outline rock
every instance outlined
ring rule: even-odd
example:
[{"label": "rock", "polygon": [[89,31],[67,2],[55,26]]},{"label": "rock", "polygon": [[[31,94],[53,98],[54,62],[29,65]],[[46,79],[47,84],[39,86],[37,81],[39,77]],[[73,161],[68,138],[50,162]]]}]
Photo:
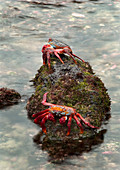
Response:
[{"label": "rock", "polygon": [[[99,127],[101,126],[102,122],[106,119],[107,113],[110,109],[110,99],[106,89],[102,81],[94,74],[92,69],[88,62],[84,63],[77,60],[77,66],[70,57],[65,55],[60,55],[65,64],[62,64],[56,56],[51,56],[51,69],[49,69],[47,65],[41,66],[37,73],[32,81],[35,87],[35,92],[29,99],[26,107],[27,109],[29,118],[32,119],[32,115],[40,111],[49,108],[41,104],[42,99],[45,92],[49,92],[47,97],[47,101],[54,104],[63,105],[75,108],[77,112],[81,114],[85,119],[85,120],[89,122],[93,125]],[[83,134],[80,133],[80,129],[74,120],[72,120],[71,131],[69,136],[66,136],[67,130],[67,122],[63,125],[59,124],[59,119],[60,118],[56,117],[56,124],[48,120],[45,125],[47,129],[47,136],[44,137],[42,141],[40,140],[43,138],[36,138],[39,140],[35,140],[37,143],[42,142],[42,146],[46,147],[45,146],[49,145],[50,150],[50,144],[52,144],[51,147],[56,146],[56,142],[61,143],[61,147],[65,146],[65,143],[71,145],[72,142],[81,140],[90,138],[96,135],[98,135],[96,130],[89,128],[82,123],[84,130]]]},{"label": "rock", "polygon": [[20,94],[13,89],[3,88],[5,87],[1,88],[0,89],[0,108],[3,108],[1,107],[12,105],[18,103],[18,101],[19,101],[21,97]]}]

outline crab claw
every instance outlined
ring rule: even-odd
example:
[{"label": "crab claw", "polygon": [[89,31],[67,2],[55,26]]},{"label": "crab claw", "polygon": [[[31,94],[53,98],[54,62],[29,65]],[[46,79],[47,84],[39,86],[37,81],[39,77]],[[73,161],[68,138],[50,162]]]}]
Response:
[{"label": "crab claw", "polygon": [[55,122],[54,116],[50,113],[49,112],[48,119],[50,120],[54,122]]},{"label": "crab claw", "polygon": [[67,119],[67,116],[63,116],[63,117],[59,119],[60,124],[64,124]]}]

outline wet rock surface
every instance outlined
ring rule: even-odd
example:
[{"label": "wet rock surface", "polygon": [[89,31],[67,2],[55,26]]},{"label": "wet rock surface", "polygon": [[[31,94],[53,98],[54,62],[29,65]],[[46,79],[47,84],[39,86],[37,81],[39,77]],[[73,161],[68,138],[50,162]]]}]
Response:
[{"label": "wet rock surface", "polygon": [[1,88],[0,89],[0,108],[4,108],[2,107],[12,105],[18,103],[21,97],[19,93],[13,89],[3,88],[5,87]]},{"label": "wet rock surface", "polygon": [[[62,55],[61,57],[65,64],[62,64],[57,57],[53,56],[51,58],[51,69],[49,69],[47,65],[41,66],[37,73],[32,81],[35,87],[35,92],[29,99],[26,107],[28,112],[28,116],[32,121],[32,116],[33,114],[48,108],[48,106],[43,106],[41,103],[43,96],[44,92],[49,92],[47,97],[47,101],[54,104],[63,105],[75,108],[77,112],[81,114],[85,119],[87,121],[91,124],[95,126],[100,127],[103,122],[108,116],[108,112],[110,109],[110,99],[107,90],[104,86],[103,82],[94,74],[92,69],[88,62],[84,63],[77,60],[77,66],[69,56]],[[86,140],[89,147],[90,144],[90,148],[93,143],[99,143],[98,141],[102,139],[100,134],[103,134],[102,131],[93,130],[85,125],[81,122],[85,132],[81,135],[80,130],[75,121],[72,119],[71,131],[69,136],[66,136],[67,130],[67,121],[63,126],[59,122],[59,117],[55,117],[57,123],[54,123],[48,120],[45,125],[47,130],[47,136],[40,132],[34,137],[34,141],[38,144],[42,144],[42,148],[48,151],[50,156],[55,160],[63,160],[66,155],[70,155],[70,152],[66,152],[66,148],[68,148],[73,147],[72,154],[77,152],[77,147],[82,147],[84,143],[85,145],[84,150],[86,150]],[[58,150],[63,150],[60,155]],[[58,143],[60,149],[56,149]],[[82,141],[79,146],[79,140]],[[81,150],[79,150],[78,153],[81,154]],[[72,146],[75,144],[75,147]],[[88,139],[92,139],[92,141]]]}]

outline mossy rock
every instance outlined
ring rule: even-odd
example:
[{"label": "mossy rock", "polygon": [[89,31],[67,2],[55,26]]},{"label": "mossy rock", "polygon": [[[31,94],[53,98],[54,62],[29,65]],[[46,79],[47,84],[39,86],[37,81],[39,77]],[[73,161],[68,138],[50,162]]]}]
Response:
[{"label": "mossy rock", "polygon": [[[90,122],[94,126],[100,127],[102,123],[106,118],[107,114],[110,109],[110,99],[106,89],[103,83],[93,72],[91,67],[88,62],[83,63],[83,62],[77,60],[77,64],[75,64],[70,56],[60,55],[65,64],[62,64],[56,56],[51,56],[51,69],[48,68],[47,64],[40,67],[37,74],[36,74],[34,79],[32,80],[35,87],[35,92],[29,99],[27,105],[27,109],[29,118],[32,119],[32,115],[40,111],[49,108],[41,104],[42,99],[45,92],[48,92],[47,101],[54,104],[63,105],[75,108],[77,112],[81,114],[85,119],[85,120]],[[69,136],[66,136],[67,130],[67,121],[64,125],[60,125],[58,116],[54,118],[56,118],[56,124],[48,120],[45,125],[47,129],[47,135],[43,141],[43,145],[47,140],[49,144],[51,140],[53,146],[54,142],[52,141],[60,141],[66,143],[66,141],[87,139],[97,134],[97,131],[90,128],[86,126],[81,122],[84,129],[84,133],[82,134],[80,133],[80,129],[74,120],[72,120],[71,131]]]},{"label": "mossy rock", "polygon": [[2,107],[12,105],[18,103],[21,97],[19,93],[13,89],[3,88],[5,87],[1,88],[0,89],[0,108],[4,108]]}]

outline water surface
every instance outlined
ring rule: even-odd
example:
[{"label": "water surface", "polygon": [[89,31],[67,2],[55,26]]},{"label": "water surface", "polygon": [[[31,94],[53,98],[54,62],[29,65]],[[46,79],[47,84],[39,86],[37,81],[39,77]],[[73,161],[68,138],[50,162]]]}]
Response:
[{"label": "water surface", "polygon": [[[44,3],[48,3],[48,5],[41,3],[42,1],[34,1],[34,3],[29,3],[32,1],[1,0],[0,3],[0,81],[0,87],[4,87],[13,88],[19,92],[22,96],[21,102],[17,105],[7,107],[0,110],[0,169],[11,170],[15,169],[20,170],[26,169],[30,170],[47,169],[73,169],[71,168],[80,169],[110,169],[108,170],[119,169],[120,151],[120,110],[119,112],[120,104],[119,105],[120,97],[120,90],[119,86],[120,82],[120,1],[118,0],[91,1],[85,0],[77,1],[77,3],[69,1],[44,1]],[[91,151],[78,156],[72,156],[67,159],[61,164],[54,164],[49,161],[47,152],[43,151],[33,142],[32,138],[39,131],[39,127],[32,123],[27,117],[27,112],[25,108],[27,100],[34,91],[34,89],[29,81],[33,78],[42,64],[41,50],[42,46],[46,43],[49,37],[56,38],[70,45],[74,53],[82,58],[86,61],[90,62],[97,76],[101,78],[107,88],[112,101],[111,110],[111,118],[103,128],[107,129],[107,132],[104,136],[104,142],[101,144],[94,147]]]}]

